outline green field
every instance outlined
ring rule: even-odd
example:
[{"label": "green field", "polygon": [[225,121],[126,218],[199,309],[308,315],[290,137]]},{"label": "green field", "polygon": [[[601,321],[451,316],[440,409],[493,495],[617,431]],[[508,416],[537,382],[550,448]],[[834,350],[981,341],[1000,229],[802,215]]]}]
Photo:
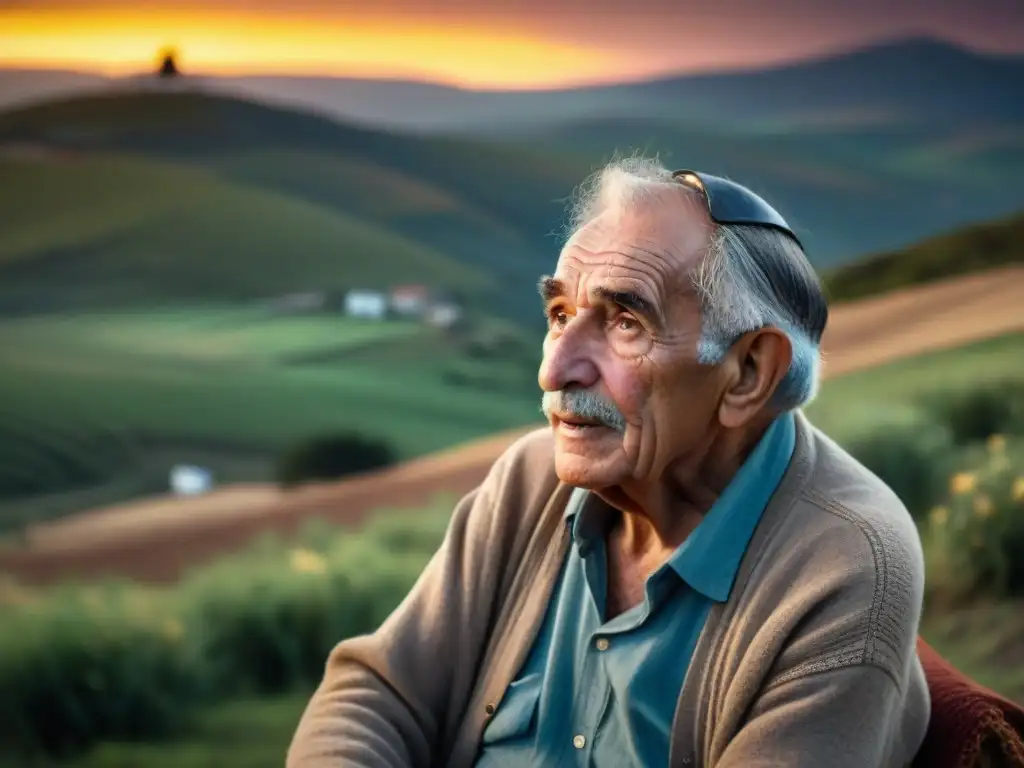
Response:
[{"label": "green field", "polygon": [[[0,506],[0,519],[8,525],[166,489],[167,473],[173,463],[194,462],[209,466],[221,481],[266,479],[279,453],[311,435],[353,430],[388,441],[402,458],[418,455],[535,419],[537,411],[533,342],[506,324],[485,319],[457,338],[412,322],[355,320],[328,313],[278,317],[258,308],[216,305],[148,311],[38,316],[0,321],[0,449],[0,481],[9,492]],[[504,338],[500,360],[487,356],[482,343]]]},{"label": "green field", "polygon": [[881,367],[850,374],[823,383],[819,396],[807,409],[808,416],[821,428],[829,434],[853,437],[876,428],[880,424],[905,424],[919,417],[920,402],[932,396],[950,395],[985,384],[1024,379],[1024,334],[1010,334],[961,348],[933,352],[898,361]]},{"label": "green field", "polygon": [[422,326],[410,321],[378,322],[347,318],[341,315],[276,315],[262,308],[205,307],[132,312],[92,313],[88,315],[61,315],[13,319],[0,324],[0,343],[6,351],[8,365],[17,365],[16,360],[30,358],[32,349],[63,349],[102,360],[107,355],[139,366],[162,361],[189,365],[207,362],[234,365],[247,362],[252,366],[270,366],[300,356],[333,353],[342,354],[364,347],[429,336]]},{"label": "green field", "polygon": [[59,764],[72,768],[281,768],[295,727],[308,699],[304,694],[270,699],[257,699],[227,703],[203,717],[190,738],[168,744],[104,744],[83,759]]}]

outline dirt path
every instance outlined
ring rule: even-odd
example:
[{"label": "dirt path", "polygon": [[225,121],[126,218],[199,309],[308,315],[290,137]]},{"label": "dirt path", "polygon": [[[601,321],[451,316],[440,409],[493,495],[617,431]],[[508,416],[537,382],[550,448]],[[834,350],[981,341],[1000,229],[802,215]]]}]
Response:
[{"label": "dirt path", "polygon": [[[272,485],[229,486],[197,499],[158,498],[86,512],[32,529],[26,547],[0,550],[0,570],[34,584],[62,578],[117,574],[150,581],[174,580],[187,568],[244,545],[252,536],[267,531],[291,533],[309,519],[318,518],[354,525],[379,508],[420,506],[438,493],[463,494],[479,483],[492,463],[515,438],[530,428],[524,428],[469,443],[379,473],[284,493]],[[920,353],[957,346],[1014,331],[1024,331],[1024,267],[1015,267],[835,307],[825,341],[825,377],[833,377]]]}]

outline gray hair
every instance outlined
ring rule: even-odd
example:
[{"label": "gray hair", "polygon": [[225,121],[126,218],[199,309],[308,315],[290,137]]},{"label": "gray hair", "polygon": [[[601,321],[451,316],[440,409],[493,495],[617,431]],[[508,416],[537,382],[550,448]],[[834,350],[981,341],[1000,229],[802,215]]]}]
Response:
[{"label": "gray hair", "polygon": [[[808,404],[817,394],[820,378],[820,345],[829,312],[819,279],[798,242],[780,230],[754,225],[716,225],[708,252],[690,275],[702,309],[702,332],[697,351],[698,359],[703,364],[718,364],[738,337],[750,331],[767,326],[777,327],[787,335],[792,347],[792,362],[776,393],[775,403],[787,411]],[[616,159],[590,177],[579,187],[570,215],[570,235],[606,211],[625,211],[670,192],[698,194],[673,179],[670,171],[656,159],[633,157]]]}]

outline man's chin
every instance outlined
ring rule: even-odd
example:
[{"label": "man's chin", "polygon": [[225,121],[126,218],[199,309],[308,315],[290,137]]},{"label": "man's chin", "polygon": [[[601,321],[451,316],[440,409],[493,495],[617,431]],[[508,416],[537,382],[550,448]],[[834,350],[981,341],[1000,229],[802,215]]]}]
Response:
[{"label": "man's chin", "polygon": [[576,487],[591,490],[597,490],[618,484],[627,474],[621,466],[621,457],[608,454],[602,456],[581,454],[556,447],[554,461],[556,474],[561,482]]}]

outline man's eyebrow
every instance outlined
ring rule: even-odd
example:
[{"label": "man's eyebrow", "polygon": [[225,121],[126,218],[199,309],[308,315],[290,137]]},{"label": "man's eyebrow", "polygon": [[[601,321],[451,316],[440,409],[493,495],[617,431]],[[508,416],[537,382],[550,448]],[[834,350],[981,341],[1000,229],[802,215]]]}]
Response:
[{"label": "man's eyebrow", "polygon": [[[593,292],[595,296],[606,302],[618,305],[643,317],[653,322],[660,322],[661,318],[660,314],[654,303],[636,291],[622,290],[617,290],[605,287],[598,287]],[[565,295],[565,286],[563,282],[551,276],[544,276],[539,280],[538,289],[542,300],[547,303]]]},{"label": "man's eyebrow", "polygon": [[538,289],[541,297],[544,302],[548,302],[565,294],[564,284],[559,280],[551,276],[547,275],[541,278],[538,284]]},{"label": "man's eyebrow", "polygon": [[622,291],[599,287],[594,290],[595,295],[608,302],[619,305],[651,320],[657,320],[660,316],[654,304],[645,297],[634,291]]}]

